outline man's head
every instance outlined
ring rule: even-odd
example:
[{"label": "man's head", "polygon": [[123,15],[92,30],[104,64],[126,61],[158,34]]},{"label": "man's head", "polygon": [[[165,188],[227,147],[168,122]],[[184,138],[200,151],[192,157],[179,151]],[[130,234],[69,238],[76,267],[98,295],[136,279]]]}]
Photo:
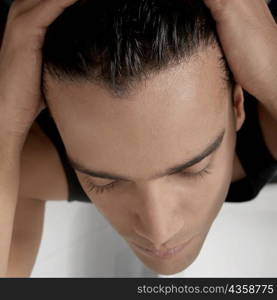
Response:
[{"label": "man's head", "polygon": [[[161,274],[174,274],[188,267],[198,255],[208,232],[226,197],[231,180],[237,130],[239,130],[244,120],[242,87],[234,83],[220,47],[211,15],[201,0],[120,0],[111,2],[95,1],[80,1],[65,11],[49,28],[43,50],[45,66],[44,71],[44,91],[50,109],[82,187],[98,209],[123,238],[127,241],[135,253],[147,267]],[[134,244],[146,248],[165,250],[182,244],[191,239],[189,243],[182,251],[171,257],[164,258],[152,256],[139,250]]]}]

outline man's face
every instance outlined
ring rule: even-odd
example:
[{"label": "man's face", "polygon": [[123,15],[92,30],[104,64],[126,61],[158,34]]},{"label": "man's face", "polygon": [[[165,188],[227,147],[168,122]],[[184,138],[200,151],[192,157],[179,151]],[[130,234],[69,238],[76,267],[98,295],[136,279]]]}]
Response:
[{"label": "man's face", "polygon": [[[190,61],[157,74],[140,85],[124,99],[115,99],[104,89],[89,83],[60,83],[47,76],[49,105],[69,156],[87,169],[100,173],[108,173],[123,179],[111,179],[88,175],[76,170],[77,176],[84,190],[100,212],[125,240],[144,265],[156,272],[165,275],[174,274],[187,268],[198,256],[208,232],[226,197],[231,182],[236,136],[236,132],[240,126],[230,99],[230,93],[225,89],[221,71],[218,66],[217,57],[221,54],[217,48],[209,48]],[[224,135],[220,145],[216,150],[197,163],[183,170],[162,176],[168,169],[190,161],[201,153],[219,137],[224,130]],[[180,252],[166,257],[154,256],[137,248],[134,244],[146,248],[163,250],[181,245],[189,241]],[[100,186],[99,191],[89,188],[91,184]],[[195,174],[203,170],[202,176]]]}]

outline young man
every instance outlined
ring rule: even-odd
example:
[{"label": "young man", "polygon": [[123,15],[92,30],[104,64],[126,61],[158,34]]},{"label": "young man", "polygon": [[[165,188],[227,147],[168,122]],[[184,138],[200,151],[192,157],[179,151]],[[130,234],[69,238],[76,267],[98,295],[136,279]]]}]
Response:
[{"label": "young man", "polygon": [[[212,17],[202,1],[133,1],[121,0],[108,4],[104,1],[80,1],[68,9],[49,27],[42,50],[44,59],[43,88],[48,108],[40,114],[33,126],[23,152],[23,167],[21,183],[21,195],[28,195],[29,201],[19,201],[14,234],[14,247],[11,251],[9,275],[30,275],[42,231],[44,200],[77,200],[93,203],[129,245],[145,266],[161,274],[174,274],[188,267],[197,257],[213,222],[225,201],[247,201],[255,198],[263,186],[272,178],[277,166],[277,156],[276,143],[272,142],[272,131],[276,132],[275,121],[255,97],[245,91],[239,83],[234,81],[231,70],[225,60]],[[22,245],[29,241],[28,252]]]}]

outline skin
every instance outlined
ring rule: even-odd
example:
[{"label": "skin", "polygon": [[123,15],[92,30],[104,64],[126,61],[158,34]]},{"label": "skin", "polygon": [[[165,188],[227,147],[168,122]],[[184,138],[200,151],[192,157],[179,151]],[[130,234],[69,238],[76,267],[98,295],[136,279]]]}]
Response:
[{"label": "skin", "polygon": [[259,100],[275,120],[274,128],[277,124],[277,87],[276,83],[277,71],[277,62],[276,58],[277,48],[277,24],[267,4],[270,1],[254,0],[234,0],[230,1],[226,0],[203,0],[210,10],[215,21],[217,30],[224,53],[235,79],[242,87],[245,90]]},{"label": "skin", "polygon": [[[76,171],[80,183],[98,210],[130,246],[136,255],[146,267],[160,274],[169,275],[177,273],[187,268],[198,256],[212,224],[224,203],[231,182],[236,140],[236,133],[241,127],[245,118],[243,106],[243,93],[240,85],[236,85],[234,92],[234,106],[231,101],[230,92],[226,88],[217,62],[218,56],[222,54],[218,47],[209,47],[187,62],[166,70],[137,85],[133,92],[122,99],[114,99],[108,91],[94,84],[61,82],[56,81],[47,73],[46,78],[48,90],[48,104],[61,135],[69,156],[91,169],[109,172],[131,177],[133,181],[117,182],[113,189],[97,194],[93,191],[89,192],[87,180],[98,185],[106,185],[114,180],[91,177]],[[185,177],[177,174],[149,180],[153,175],[173,166],[186,162],[205,149],[210,142],[214,140],[223,128],[227,129],[221,145],[215,153],[183,172],[198,173],[211,162],[210,174],[198,179]],[[192,238],[189,244],[175,256],[166,259],[145,255],[133,247],[132,242],[146,248],[156,248],[162,250],[180,245]]]}]

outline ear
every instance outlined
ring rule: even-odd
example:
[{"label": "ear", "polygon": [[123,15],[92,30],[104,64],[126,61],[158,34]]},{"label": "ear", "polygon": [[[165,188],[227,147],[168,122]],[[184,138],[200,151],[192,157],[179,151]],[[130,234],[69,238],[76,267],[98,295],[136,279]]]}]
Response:
[{"label": "ear", "polygon": [[233,108],[235,121],[236,127],[236,131],[239,131],[243,124],[245,120],[244,100],[244,95],[242,87],[237,83],[236,83],[234,87],[233,98]]}]

